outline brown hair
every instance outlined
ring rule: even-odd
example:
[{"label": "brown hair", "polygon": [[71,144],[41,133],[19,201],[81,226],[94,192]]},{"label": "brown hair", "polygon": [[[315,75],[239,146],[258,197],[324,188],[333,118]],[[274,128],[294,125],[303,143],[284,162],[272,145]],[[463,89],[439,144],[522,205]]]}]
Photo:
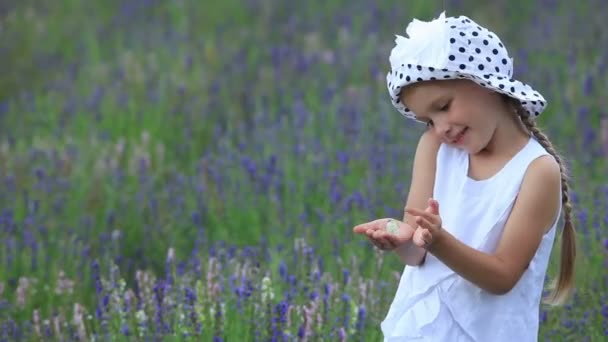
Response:
[{"label": "brown hair", "polygon": [[564,210],[564,226],[561,235],[561,253],[559,275],[556,281],[553,282],[551,286],[553,293],[543,301],[551,305],[561,305],[567,300],[574,284],[574,270],[576,255],[576,246],[575,231],[572,220],[572,207],[569,196],[568,173],[565,165],[560,155],[556,150],[548,138],[540,129],[537,125],[535,119],[530,116],[518,100],[506,96],[508,104],[512,105],[520,120],[527,129],[547,151],[553,156],[560,166],[561,174],[562,196],[562,206]]}]

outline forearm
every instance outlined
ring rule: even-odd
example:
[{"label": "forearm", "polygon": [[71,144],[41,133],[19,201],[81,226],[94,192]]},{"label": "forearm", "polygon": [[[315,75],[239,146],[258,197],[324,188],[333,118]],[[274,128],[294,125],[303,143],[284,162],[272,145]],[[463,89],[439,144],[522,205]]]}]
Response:
[{"label": "forearm", "polygon": [[504,262],[497,257],[480,251],[470,247],[457,239],[446,231],[443,230],[427,250],[458,274],[465,279],[476,285],[482,289],[496,295],[508,293],[517,281],[510,275]]}]

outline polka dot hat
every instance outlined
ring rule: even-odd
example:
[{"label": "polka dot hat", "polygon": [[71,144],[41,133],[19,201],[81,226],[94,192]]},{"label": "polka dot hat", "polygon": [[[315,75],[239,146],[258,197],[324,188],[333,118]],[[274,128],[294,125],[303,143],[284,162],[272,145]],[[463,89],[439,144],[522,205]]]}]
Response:
[{"label": "polka dot hat", "polygon": [[415,115],[399,99],[400,92],[404,87],[417,82],[432,80],[469,79],[480,85],[517,99],[532,117],[540,115],[547,105],[543,96],[529,85],[512,78],[513,70],[513,62],[503,44],[496,34],[482,27],[466,16],[452,17],[446,18],[443,12],[438,18],[430,22],[424,22],[414,19],[407,27],[408,38],[397,35],[396,44],[390,55],[391,70],[387,75],[387,84],[393,106],[406,117],[415,120]]}]

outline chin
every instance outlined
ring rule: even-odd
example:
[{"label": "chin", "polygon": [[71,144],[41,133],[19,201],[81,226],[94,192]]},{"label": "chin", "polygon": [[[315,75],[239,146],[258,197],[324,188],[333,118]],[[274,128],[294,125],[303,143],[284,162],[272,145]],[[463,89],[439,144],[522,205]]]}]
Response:
[{"label": "chin", "polygon": [[459,147],[463,150],[467,152],[472,155],[478,154],[478,153],[482,152],[484,148],[483,145],[476,144],[476,143],[472,141],[468,141],[467,143],[460,146]]},{"label": "chin", "polygon": [[476,152],[474,151],[473,151],[469,145],[457,145],[453,147],[457,148],[470,154],[474,154]]}]

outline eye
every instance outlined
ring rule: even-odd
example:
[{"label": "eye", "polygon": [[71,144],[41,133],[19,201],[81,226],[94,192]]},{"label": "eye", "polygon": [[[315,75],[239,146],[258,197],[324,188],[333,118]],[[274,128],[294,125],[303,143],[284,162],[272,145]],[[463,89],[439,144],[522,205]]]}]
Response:
[{"label": "eye", "polygon": [[440,106],[440,111],[445,111],[449,110],[451,104],[451,100],[449,101],[444,105],[441,108]]},{"label": "eye", "polygon": [[426,122],[426,127],[428,128],[433,126],[433,124],[432,120],[430,120]]}]

